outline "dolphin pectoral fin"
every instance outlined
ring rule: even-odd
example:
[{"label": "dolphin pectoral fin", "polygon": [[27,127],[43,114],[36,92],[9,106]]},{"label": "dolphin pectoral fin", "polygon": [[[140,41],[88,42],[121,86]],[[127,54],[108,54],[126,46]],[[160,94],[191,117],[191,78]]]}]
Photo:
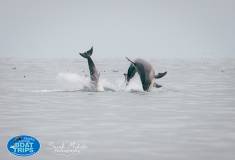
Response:
[{"label": "dolphin pectoral fin", "polygon": [[93,47],[91,47],[91,49],[86,52],[82,53],[79,53],[82,57],[87,58],[88,58],[92,55],[93,51]]},{"label": "dolphin pectoral fin", "polygon": [[162,78],[163,77],[168,73],[166,72],[162,73],[159,73],[156,75],[155,76],[156,79]]},{"label": "dolphin pectoral fin", "polygon": [[157,88],[161,88],[162,86],[156,83],[155,84],[154,82],[153,87]]}]

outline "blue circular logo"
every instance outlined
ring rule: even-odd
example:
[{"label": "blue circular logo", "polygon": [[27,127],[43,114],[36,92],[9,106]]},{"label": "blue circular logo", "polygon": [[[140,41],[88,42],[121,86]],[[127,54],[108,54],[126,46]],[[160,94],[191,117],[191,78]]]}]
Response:
[{"label": "blue circular logo", "polygon": [[29,156],[34,154],[39,151],[40,147],[40,145],[39,141],[35,138],[30,136],[24,135],[19,135],[21,136],[12,137],[14,138],[10,139],[7,145],[8,150],[13,154],[19,156]]}]

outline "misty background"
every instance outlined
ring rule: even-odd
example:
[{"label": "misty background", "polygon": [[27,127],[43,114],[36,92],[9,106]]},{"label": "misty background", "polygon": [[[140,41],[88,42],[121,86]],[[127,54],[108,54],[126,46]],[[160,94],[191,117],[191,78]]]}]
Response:
[{"label": "misty background", "polygon": [[140,1],[122,0],[101,0],[97,1],[83,0],[16,0],[0,0],[0,57],[77,57],[77,52],[82,52],[94,46],[95,57],[155,57],[155,58],[166,57],[234,57],[235,47],[234,43],[235,41],[235,1],[231,0],[144,0]]}]

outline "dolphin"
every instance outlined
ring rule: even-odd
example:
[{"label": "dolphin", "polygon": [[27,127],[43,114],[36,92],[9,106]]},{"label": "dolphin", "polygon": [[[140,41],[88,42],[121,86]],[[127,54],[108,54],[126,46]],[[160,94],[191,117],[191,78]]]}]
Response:
[{"label": "dolphin", "polygon": [[82,57],[87,59],[88,61],[88,63],[90,74],[91,83],[97,88],[100,75],[100,74],[96,68],[96,67],[92,59],[91,60],[91,56],[93,52],[93,47],[91,47],[91,49],[85,52],[81,53],[79,53]]},{"label": "dolphin", "polygon": [[131,62],[131,64],[128,69],[127,73],[124,73],[126,84],[127,86],[129,82],[132,79],[137,71],[139,75],[142,85],[143,90],[146,91],[151,91],[149,90],[153,87],[159,88],[163,86],[157,84],[155,81],[155,79],[158,79],[164,77],[167,73],[168,72],[158,73],[156,76],[153,66],[148,62],[144,60],[139,58],[134,61],[130,60],[127,56],[126,58],[127,60]]}]

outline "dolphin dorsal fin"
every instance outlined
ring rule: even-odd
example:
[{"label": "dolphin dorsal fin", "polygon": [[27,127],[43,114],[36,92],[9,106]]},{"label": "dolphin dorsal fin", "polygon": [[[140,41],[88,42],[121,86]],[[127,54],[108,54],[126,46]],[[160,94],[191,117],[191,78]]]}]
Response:
[{"label": "dolphin dorsal fin", "polygon": [[134,62],[127,57],[125,58],[132,63],[134,66],[135,64],[135,62]]}]

